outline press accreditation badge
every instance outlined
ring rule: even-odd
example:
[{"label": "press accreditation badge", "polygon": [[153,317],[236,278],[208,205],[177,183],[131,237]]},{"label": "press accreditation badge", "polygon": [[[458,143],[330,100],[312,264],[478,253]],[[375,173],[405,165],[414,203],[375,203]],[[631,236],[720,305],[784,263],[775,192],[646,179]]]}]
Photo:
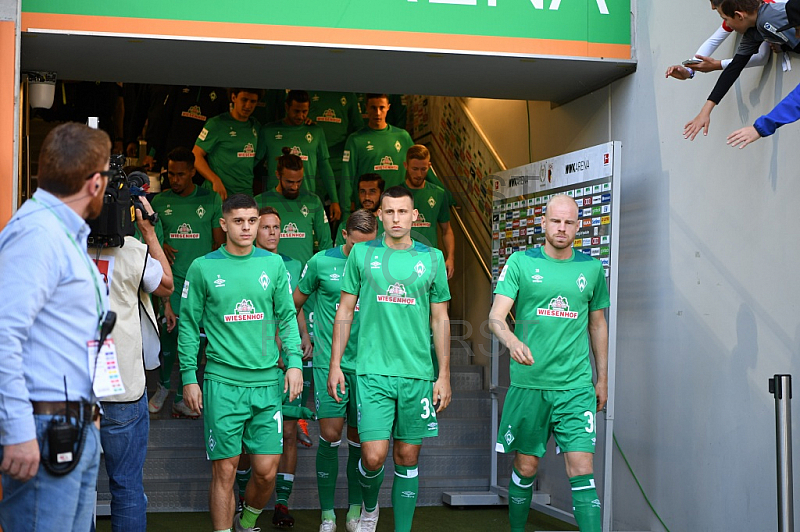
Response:
[{"label": "press accreditation badge", "polygon": [[96,397],[100,398],[125,392],[120,372],[114,341],[110,338],[105,341],[98,354],[98,340],[92,340],[87,343],[87,350],[89,365],[92,369],[93,377],[93,390]]}]

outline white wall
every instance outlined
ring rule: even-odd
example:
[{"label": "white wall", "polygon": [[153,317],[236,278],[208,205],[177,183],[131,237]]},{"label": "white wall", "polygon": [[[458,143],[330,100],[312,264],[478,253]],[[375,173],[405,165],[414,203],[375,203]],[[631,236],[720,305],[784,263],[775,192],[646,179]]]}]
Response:
[{"label": "white wall", "polygon": [[[800,82],[800,59],[793,57],[794,72],[782,73],[775,56],[766,68],[747,70],[713,114],[710,134],[690,142],[682,138],[683,125],[700,110],[718,75],[713,72],[685,82],[663,78],[667,66],[690,56],[721,22],[703,0],[677,0],[673,2],[636,1],[638,72],[609,87],[551,111],[547,103],[531,103],[533,161],[615,139],[623,142],[622,204],[620,239],[619,333],[616,435],[655,508],[672,531],[776,530],[776,497],[774,400],[767,390],[767,381],[774,373],[794,373],[796,389],[800,390],[800,318],[796,203],[800,197],[800,123],[786,126],[777,134],[739,151],[725,146],[726,135],[767,112]],[[614,468],[615,530],[662,530],[617,453]],[[561,461],[542,476],[543,489],[563,490]],[[800,394],[795,393],[794,434],[800,434]],[[731,57],[734,43],[732,37],[715,56]],[[505,147],[512,152],[526,147]],[[800,481],[793,488],[800,495]]]}]

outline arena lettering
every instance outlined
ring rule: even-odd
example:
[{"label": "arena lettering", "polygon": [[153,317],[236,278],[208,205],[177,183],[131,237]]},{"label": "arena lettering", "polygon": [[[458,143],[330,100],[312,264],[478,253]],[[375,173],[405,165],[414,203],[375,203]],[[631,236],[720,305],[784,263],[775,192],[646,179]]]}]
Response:
[{"label": "arena lettering", "polygon": [[578,312],[572,311],[568,311],[554,310],[542,308],[537,308],[537,316],[544,316],[561,318],[572,319],[578,319]]},{"label": "arena lettering", "polygon": [[579,161],[575,163],[570,163],[565,166],[565,173],[568,174],[577,172],[589,169],[590,165],[588,160],[584,161]]},{"label": "arena lettering", "polygon": [[[478,6],[478,0],[429,0],[429,3],[434,4],[446,4],[457,5]],[[607,5],[607,0],[595,0],[600,14],[606,15],[610,14]],[[544,10],[544,0],[530,0],[534,9],[539,10]],[[549,6],[549,10],[554,11],[558,11],[562,0],[551,0]],[[497,0],[487,0],[487,5],[490,7],[497,7]],[[419,0],[407,0],[410,2],[416,2]]]}]

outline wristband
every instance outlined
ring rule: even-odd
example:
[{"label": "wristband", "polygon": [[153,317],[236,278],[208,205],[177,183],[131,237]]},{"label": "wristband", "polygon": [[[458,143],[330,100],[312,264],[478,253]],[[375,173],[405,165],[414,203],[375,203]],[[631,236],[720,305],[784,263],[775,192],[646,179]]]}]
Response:
[{"label": "wristband", "polygon": [[685,67],[689,73],[690,74],[689,79],[693,79],[695,75],[695,71],[689,67]]}]

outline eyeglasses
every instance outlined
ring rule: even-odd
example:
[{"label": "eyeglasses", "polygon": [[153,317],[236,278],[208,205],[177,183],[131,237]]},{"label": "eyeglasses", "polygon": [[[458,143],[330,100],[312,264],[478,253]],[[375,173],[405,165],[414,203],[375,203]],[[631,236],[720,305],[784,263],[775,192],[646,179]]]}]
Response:
[{"label": "eyeglasses", "polygon": [[106,170],[108,171],[98,171],[94,172],[84,180],[88,180],[92,178],[96,174],[100,174],[101,176],[108,177],[110,178],[115,172],[111,170]]}]

